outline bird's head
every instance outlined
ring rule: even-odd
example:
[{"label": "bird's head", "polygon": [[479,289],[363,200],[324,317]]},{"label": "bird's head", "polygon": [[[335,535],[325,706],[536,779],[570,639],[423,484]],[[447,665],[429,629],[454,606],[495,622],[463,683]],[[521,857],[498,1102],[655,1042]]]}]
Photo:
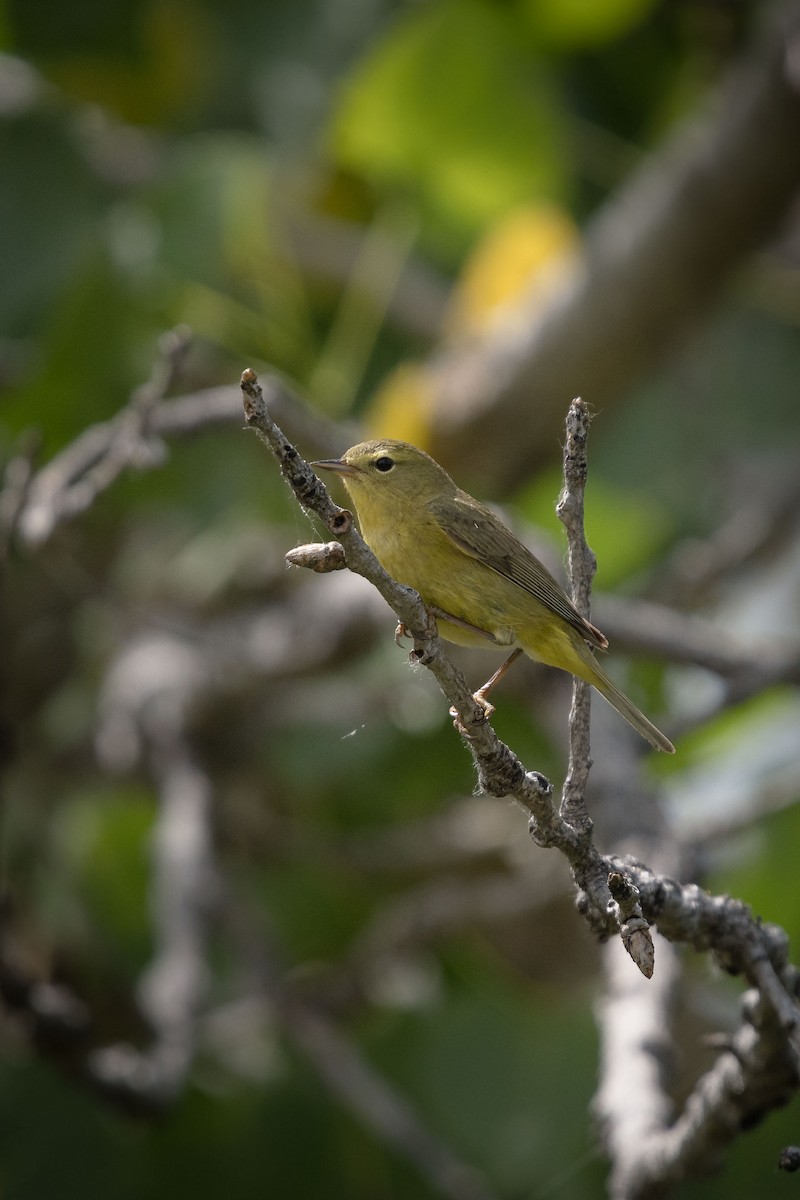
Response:
[{"label": "bird's head", "polygon": [[409,503],[425,503],[433,498],[454,493],[457,487],[450,477],[438,463],[425,452],[406,442],[389,439],[383,439],[361,443],[350,448],[337,460],[324,460],[313,462],[312,466],[336,473],[341,477],[359,512],[365,507],[385,509],[389,516],[393,507],[402,509]]}]

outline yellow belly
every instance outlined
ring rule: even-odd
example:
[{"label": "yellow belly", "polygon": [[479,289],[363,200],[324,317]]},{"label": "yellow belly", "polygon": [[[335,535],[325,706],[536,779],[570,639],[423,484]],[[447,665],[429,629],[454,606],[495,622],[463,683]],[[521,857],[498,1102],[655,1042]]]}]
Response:
[{"label": "yellow belly", "polygon": [[510,647],[516,643],[516,632],[510,610],[513,601],[525,608],[538,602],[484,564],[456,548],[434,523],[426,527],[424,537],[409,535],[404,528],[374,530],[362,521],[362,531],[373,552],[392,577],[418,591],[425,603],[451,615],[473,629],[439,618],[437,622],[441,636],[460,645],[488,648],[493,646]]},{"label": "yellow belly", "polygon": [[362,518],[362,531],[366,540],[386,570],[399,582],[409,585],[419,592],[424,602],[466,623],[471,629],[437,617],[438,628],[444,638],[457,644],[487,649],[496,646],[510,648],[518,644],[531,659],[568,671],[592,682],[596,679],[593,654],[566,622],[527,591],[455,546],[434,523],[425,527],[423,536],[411,534],[400,524],[388,530],[371,528]]}]

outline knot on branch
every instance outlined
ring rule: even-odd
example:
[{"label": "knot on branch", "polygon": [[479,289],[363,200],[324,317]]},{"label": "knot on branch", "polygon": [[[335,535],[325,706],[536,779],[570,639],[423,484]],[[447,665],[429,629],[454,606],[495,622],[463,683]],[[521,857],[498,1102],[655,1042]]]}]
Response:
[{"label": "knot on branch", "polygon": [[246,422],[249,426],[258,420],[263,403],[261,402],[260,389],[256,391],[258,379],[257,373],[251,368],[246,368],[243,372],[241,378],[241,387],[243,395],[243,405]]},{"label": "knot on branch", "polygon": [[[525,777],[525,771],[521,764],[514,756],[498,751],[490,751],[475,757],[479,790],[483,793],[502,797],[516,792],[521,786]],[[486,723],[486,714],[476,706],[476,723]]]},{"label": "knot on branch", "polygon": [[766,952],[774,968],[778,971],[783,971],[787,966],[789,962],[790,943],[788,934],[783,928],[771,922],[766,922],[761,925],[761,929],[764,940]]},{"label": "knot on branch", "polygon": [[528,834],[537,846],[547,849],[559,844],[559,840],[557,832],[551,825],[545,823],[541,824],[535,816],[531,816],[528,823]]},{"label": "knot on branch", "polygon": [[353,524],[353,513],[346,509],[340,509],[328,522],[328,527],[333,534],[337,536],[343,536],[349,532]]},{"label": "knot on branch", "polygon": [[789,1173],[793,1173],[800,1170],[800,1147],[796,1146],[786,1146],[781,1152],[777,1164],[779,1169]]},{"label": "knot on branch", "polygon": [[327,543],[312,543],[293,548],[285,553],[285,561],[290,565],[301,567],[312,570],[318,573],[327,573],[337,570],[343,569],[347,566],[344,548],[339,542],[332,541]]},{"label": "knot on branch", "polygon": [[625,949],[636,965],[646,978],[652,978],[654,967],[654,948],[651,931],[642,911],[639,890],[629,877],[622,872],[614,870],[608,873],[608,884],[619,925],[620,936]]}]

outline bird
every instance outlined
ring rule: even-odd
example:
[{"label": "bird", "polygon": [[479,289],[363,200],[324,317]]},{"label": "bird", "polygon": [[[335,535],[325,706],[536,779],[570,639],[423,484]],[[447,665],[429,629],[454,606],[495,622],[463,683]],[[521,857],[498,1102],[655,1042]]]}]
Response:
[{"label": "bird", "polygon": [[514,653],[474,696],[490,714],[487,695],[521,652],[533,660],[565,671],[592,685],[643,738],[660,751],[675,753],[673,744],[610,679],[598,662],[594,651],[606,651],[608,639],[578,611],[556,579],[490,508],[460,489],[448,473],[430,455],[410,443],[393,439],[378,439],[355,444],[338,459],[317,460],[310,465],[339,475],[352,501],[363,538],[386,571],[398,582],[413,587],[434,614],[441,637],[462,646],[511,648]]}]

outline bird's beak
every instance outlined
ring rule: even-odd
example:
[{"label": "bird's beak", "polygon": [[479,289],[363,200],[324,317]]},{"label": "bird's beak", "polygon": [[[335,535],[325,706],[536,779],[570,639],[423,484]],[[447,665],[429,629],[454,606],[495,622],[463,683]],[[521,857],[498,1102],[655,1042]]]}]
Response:
[{"label": "bird's beak", "polygon": [[343,477],[357,475],[358,469],[343,460],[332,460],[320,460],[311,462],[310,465],[314,468],[321,468],[335,473]]}]

